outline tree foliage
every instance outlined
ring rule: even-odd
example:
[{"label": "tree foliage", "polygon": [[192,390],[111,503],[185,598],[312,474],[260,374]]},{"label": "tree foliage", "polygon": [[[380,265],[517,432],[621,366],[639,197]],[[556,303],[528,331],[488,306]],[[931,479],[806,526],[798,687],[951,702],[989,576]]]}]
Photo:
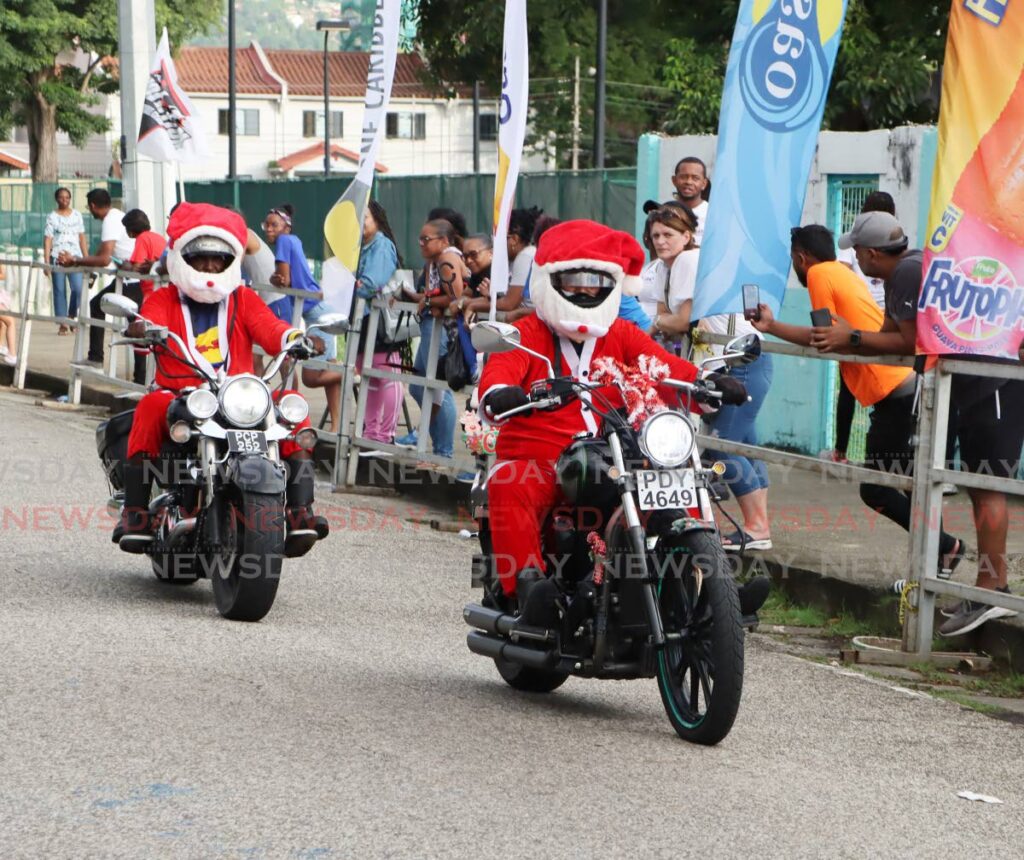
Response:
[{"label": "tree foliage", "polygon": [[[607,118],[608,164],[633,163],[637,137],[644,132],[701,133],[716,131],[726,64],[740,0],[609,0]],[[856,130],[935,120],[938,104],[936,83],[944,49],[948,4],[928,2],[894,3],[889,0],[849,0],[846,23],[826,108],[825,127],[840,130]],[[595,64],[596,4],[593,0],[561,0],[557,3],[535,2],[529,3],[532,127],[532,146],[557,154],[559,166],[567,165],[572,142],[573,60],[579,54],[583,70],[581,91],[583,164],[589,163],[592,149],[594,84],[586,69]],[[486,0],[418,0],[419,44],[438,83],[467,85],[478,79],[495,91],[498,79],[504,4]]]},{"label": "tree foliage", "polygon": [[[12,125],[24,125],[28,128],[32,174],[37,181],[56,181],[56,131],[65,131],[75,145],[83,145],[90,134],[106,131],[110,125],[103,114],[94,110],[103,94],[117,91],[117,79],[103,59],[118,54],[118,0],[4,0],[0,8],[0,132],[8,132]],[[215,19],[219,9],[202,0],[156,0],[157,30],[166,25],[174,45],[205,28]]]}]

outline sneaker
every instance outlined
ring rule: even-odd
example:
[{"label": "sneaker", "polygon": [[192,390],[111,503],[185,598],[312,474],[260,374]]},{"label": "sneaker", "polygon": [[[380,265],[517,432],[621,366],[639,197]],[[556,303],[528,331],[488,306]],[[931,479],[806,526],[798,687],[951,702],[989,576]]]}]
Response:
[{"label": "sneaker", "polygon": [[836,450],[832,449],[830,450],[826,450],[819,453],[819,459],[825,460],[831,462],[845,464],[849,462],[844,452],[840,452]]},{"label": "sneaker", "polygon": [[418,435],[416,431],[413,431],[406,435],[395,439],[395,444],[398,446],[416,449],[418,442]]},{"label": "sneaker", "polygon": [[2,359],[3,363],[9,366],[16,366],[17,362],[17,357],[9,354],[5,354]]},{"label": "sneaker", "polygon": [[1000,618],[1016,616],[1018,612],[1000,607],[996,607],[970,601],[963,601],[956,609],[955,613],[941,625],[938,632],[941,636],[948,637],[963,635],[975,629],[988,621]]},{"label": "sneaker", "polygon": [[959,488],[955,484],[949,483],[944,483],[941,485],[942,495],[945,496],[950,496],[955,495],[959,492]]},{"label": "sneaker", "polygon": [[0,356],[5,356],[9,354],[9,352],[6,346],[2,345],[0,345]]},{"label": "sneaker", "polygon": [[464,483],[473,484],[476,478],[476,473],[467,471],[460,471],[456,476],[456,481],[460,483]]},{"label": "sneaker", "polygon": [[[951,618],[959,612],[964,601],[962,601],[949,607],[939,608],[939,614],[945,618]],[[1009,595],[1011,593],[1008,587],[996,589],[996,590]]]}]

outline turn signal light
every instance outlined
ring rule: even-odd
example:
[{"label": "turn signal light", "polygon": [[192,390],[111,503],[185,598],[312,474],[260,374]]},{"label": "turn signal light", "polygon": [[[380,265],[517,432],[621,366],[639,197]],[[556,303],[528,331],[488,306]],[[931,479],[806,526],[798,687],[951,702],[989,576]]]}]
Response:
[{"label": "turn signal light", "polygon": [[295,442],[301,448],[306,451],[313,451],[317,442],[317,436],[316,431],[311,428],[305,428],[295,434]]},{"label": "turn signal light", "polygon": [[717,461],[711,466],[711,470],[716,476],[721,477],[726,473],[727,468],[725,463],[721,461]]},{"label": "turn signal light", "polygon": [[192,429],[188,423],[184,421],[176,421],[169,429],[169,433],[172,441],[178,444],[182,444],[186,443],[190,440],[192,433]]}]

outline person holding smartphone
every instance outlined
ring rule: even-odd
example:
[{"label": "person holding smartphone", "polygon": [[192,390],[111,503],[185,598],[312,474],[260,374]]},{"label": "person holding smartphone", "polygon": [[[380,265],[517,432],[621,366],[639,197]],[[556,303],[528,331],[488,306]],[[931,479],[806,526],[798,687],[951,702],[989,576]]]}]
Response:
[{"label": "person holding smartphone", "polygon": [[[759,331],[799,345],[820,347],[818,333],[827,328],[876,334],[883,329],[884,316],[862,280],[847,267],[836,261],[835,240],[832,232],[822,225],[809,225],[791,230],[791,260],[798,279],[809,291],[815,325],[799,326],[776,320],[770,308],[764,304],[760,305],[761,319],[754,323]],[[912,439],[916,426],[913,404],[916,385],[914,372],[910,368],[839,361],[843,381],[864,407],[871,407],[866,443],[865,467],[910,475],[914,455]],[[860,486],[861,501],[909,531],[911,516],[911,493],[867,482]],[[947,578],[963,556],[965,547],[960,539],[940,531],[940,569]],[[856,353],[856,345],[847,338],[847,348],[821,350]]]}]

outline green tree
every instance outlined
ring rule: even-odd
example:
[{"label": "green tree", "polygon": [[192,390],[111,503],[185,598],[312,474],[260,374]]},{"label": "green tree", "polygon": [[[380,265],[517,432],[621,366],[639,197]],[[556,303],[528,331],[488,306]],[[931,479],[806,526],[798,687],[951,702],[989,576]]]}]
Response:
[{"label": "green tree", "polygon": [[[82,146],[90,134],[106,131],[110,125],[105,117],[90,110],[99,103],[101,95],[117,91],[116,73],[106,59],[117,55],[118,39],[117,0],[4,0],[0,8],[0,132],[8,131],[12,125],[24,125],[28,131],[31,172],[35,181],[57,181],[56,133],[64,130],[75,145]],[[216,17],[219,10],[204,0],[156,0],[157,31],[166,25],[174,45],[205,29]],[[85,56],[85,69],[75,64],[75,57]]]}]

